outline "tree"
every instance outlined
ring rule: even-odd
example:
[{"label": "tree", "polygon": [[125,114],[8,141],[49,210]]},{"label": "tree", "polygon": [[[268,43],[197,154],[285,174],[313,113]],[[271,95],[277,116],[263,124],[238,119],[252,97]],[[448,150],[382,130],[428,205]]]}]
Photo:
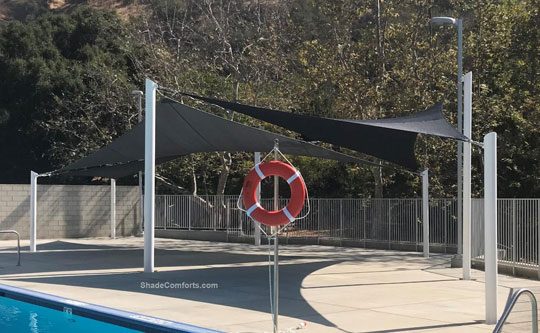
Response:
[{"label": "tree", "polygon": [[0,134],[4,142],[17,142],[17,145],[2,145],[2,155],[13,163],[3,165],[2,181],[15,182],[28,180],[28,170],[47,171],[59,167],[86,155],[124,132],[130,125],[136,112],[131,106],[129,93],[134,86],[131,82],[133,75],[131,58],[137,45],[127,39],[125,29],[114,13],[83,7],[67,14],[45,14],[34,20],[24,23],[13,21],[1,28],[0,35],[0,74],[3,78],[0,87],[4,93],[0,97],[0,108],[3,121],[0,127]]}]

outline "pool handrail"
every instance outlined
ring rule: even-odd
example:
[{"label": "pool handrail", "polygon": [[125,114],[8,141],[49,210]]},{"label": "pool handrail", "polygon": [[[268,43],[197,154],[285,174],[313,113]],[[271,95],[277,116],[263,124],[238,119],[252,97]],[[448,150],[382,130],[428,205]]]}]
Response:
[{"label": "pool handrail", "polygon": [[520,288],[516,290],[511,290],[504,310],[493,331],[493,333],[498,333],[502,332],[502,329],[514,307],[514,306],[521,295],[526,294],[529,298],[531,302],[531,311],[532,329],[532,333],[538,333],[538,311],[537,302],[536,298],[534,294],[530,289],[524,288]]},{"label": "pool handrail", "polygon": [[21,266],[21,260],[20,241],[20,234],[15,230],[0,230],[0,234],[1,233],[7,234],[5,233],[15,234],[17,237],[17,244],[18,258],[18,262],[17,266]]}]

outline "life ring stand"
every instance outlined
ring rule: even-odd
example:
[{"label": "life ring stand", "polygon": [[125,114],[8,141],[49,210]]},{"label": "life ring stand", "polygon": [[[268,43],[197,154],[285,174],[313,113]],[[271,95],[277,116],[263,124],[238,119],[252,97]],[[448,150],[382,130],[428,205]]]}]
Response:
[{"label": "life ring stand", "polygon": [[[254,220],[262,224],[269,226],[278,226],[287,224],[294,221],[301,212],[305,202],[307,191],[305,183],[299,171],[289,164],[276,160],[259,163],[249,172],[244,181],[242,191],[243,204],[246,209],[246,214]],[[290,187],[291,196],[287,206],[280,210],[274,211],[269,211],[263,208],[260,204],[257,197],[257,189],[263,179],[271,176],[277,176],[287,181]]]}]

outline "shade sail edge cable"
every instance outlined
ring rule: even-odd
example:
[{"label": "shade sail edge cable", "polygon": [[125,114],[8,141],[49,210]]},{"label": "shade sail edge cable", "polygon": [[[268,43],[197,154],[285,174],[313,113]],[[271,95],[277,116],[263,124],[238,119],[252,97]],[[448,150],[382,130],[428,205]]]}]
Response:
[{"label": "shade sail edge cable", "polygon": [[[309,115],[300,114],[263,107],[228,101],[210,97],[201,96],[191,93],[180,91],[174,91],[175,94],[182,95],[227,109],[246,114],[236,108],[249,108],[256,112],[270,111],[308,118],[313,118],[330,121],[334,121],[383,128],[391,130],[436,136],[442,138],[453,139],[466,142],[471,140],[457,131],[451,124],[446,121],[442,115],[442,103],[440,102],[436,103],[427,109],[416,113],[398,117],[362,120],[332,118]],[[441,115],[439,119],[427,119],[430,120],[439,120],[443,121],[454,130],[454,136],[448,136],[443,134],[420,130],[416,130],[391,126],[396,121],[415,120],[415,117],[421,116],[425,114],[430,115]],[[166,91],[173,92],[171,88],[165,88]],[[418,121],[426,121],[424,120],[418,119]],[[160,87],[162,90],[164,87]]]},{"label": "shade sail edge cable", "polygon": [[[171,105],[171,107],[179,117],[183,119],[193,131],[194,132],[198,135],[201,140],[205,141],[208,145],[213,147],[216,148],[211,142],[210,142],[191,124],[189,122],[181,113],[182,112],[178,112],[175,107]],[[169,99],[174,100],[162,93],[158,90],[158,94],[159,93],[165,98]],[[174,102],[176,102],[182,104],[184,104],[177,101]]]},{"label": "shade sail edge cable", "polygon": [[[76,173],[83,173],[87,171],[91,171],[95,169],[111,168],[124,166],[128,165],[132,165],[138,163],[144,163],[144,159],[139,159],[137,160],[132,160],[123,162],[119,162],[96,165],[85,167],[73,169],[65,169],[66,167],[61,168],[39,174],[39,176],[44,177],[51,176],[49,177],[68,174],[75,176],[79,174]],[[155,160],[160,160],[160,164],[169,161],[170,161],[183,156],[182,154],[177,156],[171,156],[161,157],[158,159]],[[113,177],[95,175],[95,177],[111,178]]]}]

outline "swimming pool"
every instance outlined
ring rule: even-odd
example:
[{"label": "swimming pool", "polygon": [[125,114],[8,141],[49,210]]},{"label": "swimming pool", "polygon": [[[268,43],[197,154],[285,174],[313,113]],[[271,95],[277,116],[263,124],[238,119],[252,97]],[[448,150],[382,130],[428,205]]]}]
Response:
[{"label": "swimming pool", "polygon": [[93,333],[97,332],[104,333],[132,333],[136,332],[159,333],[163,332],[190,333],[220,333],[216,331],[185,324],[99,306],[15,287],[0,284],[0,332],[19,333]]}]

